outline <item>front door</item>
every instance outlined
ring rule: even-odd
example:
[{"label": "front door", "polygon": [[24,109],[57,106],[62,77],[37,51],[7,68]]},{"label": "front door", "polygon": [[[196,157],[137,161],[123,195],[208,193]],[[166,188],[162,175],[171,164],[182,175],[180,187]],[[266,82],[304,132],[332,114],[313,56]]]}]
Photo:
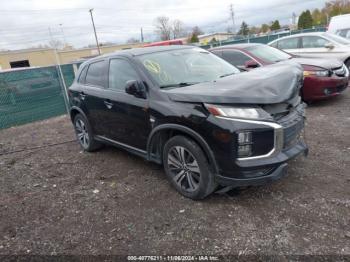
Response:
[{"label": "front door", "polygon": [[318,36],[305,36],[303,37],[302,38],[302,44],[301,42],[302,47],[300,50],[299,54],[302,56],[309,57],[318,57],[331,58],[335,58],[339,57],[339,53],[337,53],[337,47],[333,48],[334,49],[328,48],[325,46],[328,44],[332,44],[330,41],[322,37]]},{"label": "front door", "polygon": [[107,112],[107,119],[105,119],[104,132],[107,138],[111,139],[117,142],[125,144],[142,150],[146,150],[147,139],[151,129],[150,116],[148,107],[149,99],[138,98],[125,92],[125,87],[128,80],[141,80],[140,76],[134,66],[127,60],[123,58],[114,58],[109,61],[108,87],[105,91],[105,99],[104,101]]}]

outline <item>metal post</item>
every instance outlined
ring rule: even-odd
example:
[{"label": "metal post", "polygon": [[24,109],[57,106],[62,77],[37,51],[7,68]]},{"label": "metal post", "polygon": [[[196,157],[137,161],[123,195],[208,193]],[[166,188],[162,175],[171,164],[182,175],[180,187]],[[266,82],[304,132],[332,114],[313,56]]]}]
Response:
[{"label": "metal post", "polygon": [[141,26],[141,43],[145,42],[144,41],[143,29]]},{"label": "metal post", "polygon": [[[67,113],[69,114],[69,109],[68,102],[69,100],[68,93],[64,78],[60,63],[60,60],[58,55],[56,43],[54,46],[54,51],[56,62],[58,68],[59,74],[59,79],[61,80],[63,88],[64,88],[64,92],[65,96],[64,97]],[[50,27],[48,28],[51,40],[54,43],[52,34],[51,29]]]},{"label": "metal post", "polygon": [[91,18],[94,31],[95,38],[98,51],[99,55],[101,55],[101,52],[98,40],[95,26],[92,12],[93,10],[94,9],[89,9],[90,14]]}]

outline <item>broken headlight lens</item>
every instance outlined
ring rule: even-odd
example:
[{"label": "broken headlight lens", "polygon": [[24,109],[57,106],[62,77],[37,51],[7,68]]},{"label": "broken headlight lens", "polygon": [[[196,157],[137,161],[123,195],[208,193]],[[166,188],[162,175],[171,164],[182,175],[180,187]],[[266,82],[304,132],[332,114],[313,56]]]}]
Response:
[{"label": "broken headlight lens", "polygon": [[205,106],[209,112],[215,116],[227,117],[232,118],[253,119],[260,120],[264,119],[265,120],[273,118],[267,112],[262,109],[257,107],[255,108],[242,107],[238,108],[238,107],[225,106],[221,105],[205,104]]}]

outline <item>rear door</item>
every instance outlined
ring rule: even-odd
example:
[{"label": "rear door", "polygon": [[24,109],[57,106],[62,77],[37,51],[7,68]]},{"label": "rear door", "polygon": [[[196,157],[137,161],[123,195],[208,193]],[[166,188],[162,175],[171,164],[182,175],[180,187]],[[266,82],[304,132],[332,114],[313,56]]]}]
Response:
[{"label": "rear door", "polygon": [[299,55],[301,51],[300,47],[300,41],[301,41],[300,37],[292,37],[290,38],[282,39],[277,42],[277,48],[293,54]]},{"label": "rear door", "polygon": [[107,79],[107,60],[101,59],[88,65],[86,69],[84,68],[83,71],[86,70],[86,74],[80,76],[84,78],[80,80],[82,87],[79,94],[81,100],[84,105],[89,122],[91,126],[94,131],[94,134],[99,135],[103,134],[103,123],[105,112],[105,108],[103,102],[104,95],[104,91],[106,87]]},{"label": "rear door", "polygon": [[128,59],[121,57],[116,58],[111,58],[109,62],[108,87],[106,90],[105,100],[107,112],[105,130],[106,137],[115,141],[138,149],[145,150],[148,136],[151,131],[150,117],[148,103],[148,99],[138,98],[125,92],[126,83],[130,80],[136,80],[142,83],[142,80],[138,71]]}]

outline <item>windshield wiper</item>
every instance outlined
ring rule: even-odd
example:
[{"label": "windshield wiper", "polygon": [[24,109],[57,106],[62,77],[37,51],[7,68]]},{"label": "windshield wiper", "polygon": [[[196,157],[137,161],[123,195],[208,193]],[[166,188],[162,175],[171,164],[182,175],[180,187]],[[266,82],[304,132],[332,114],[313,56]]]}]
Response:
[{"label": "windshield wiper", "polygon": [[220,76],[219,78],[223,78],[228,76],[236,74],[237,73],[234,72],[226,74]]},{"label": "windshield wiper", "polygon": [[160,88],[164,88],[175,87],[184,87],[196,84],[198,84],[198,82],[180,82],[182,83],[172,84],[164,85],[160,86]]}]

